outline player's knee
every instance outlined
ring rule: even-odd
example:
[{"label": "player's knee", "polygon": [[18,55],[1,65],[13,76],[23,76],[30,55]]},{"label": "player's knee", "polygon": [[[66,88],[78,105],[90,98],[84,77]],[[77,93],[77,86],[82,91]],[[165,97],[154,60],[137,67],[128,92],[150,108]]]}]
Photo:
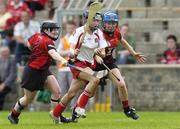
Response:
[{"label": "player's knee", "polygon": [[53,98],[60,98],[61,94],[60,91],[56,90],[58,91],[54,91],[52,94]]},{"label": "player's knee", "polygon": [[18,104],[20,107],[24,107],[28,106],[29,102],[27,100],[25,96],[23,97],[18,100]]},{"label": "player's knee", "polygon": [[126,88],[125,82],[124,81],[120,81],[119,83],[118,81],[118,87],[122,89]]}]

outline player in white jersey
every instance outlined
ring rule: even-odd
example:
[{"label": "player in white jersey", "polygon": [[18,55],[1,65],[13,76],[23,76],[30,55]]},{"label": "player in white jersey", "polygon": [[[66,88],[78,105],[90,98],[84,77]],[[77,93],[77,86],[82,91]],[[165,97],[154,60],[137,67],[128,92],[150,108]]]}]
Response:
[{"label": "player in white jersey", "polygon": [[[84,26],[77,28],[70,39],[71,44],[74,44],[76,57],[75,60],[74,65],[82,68],[86,71],[92,71],[91,66],[93,62],[94,50],[97,48],[104,48],[108,45],[106,41],[103,37],[103,33],[102,32],[98,27],[99,24],[102,19],[101,14],[97,12],[92,22],[88,27],[89,28],[85,34],[85,36],[83,36],[86,27]],[[77,70],[78,69],[72,68],[71,67],[71,71],[73,75],[73,79],[70,88],[67,93],[63,96],[60,102],[54,109],[50,114],[53,119],[57,123],[59,123],[60,119],[59,115],[60,116],[66,107],[69,101],[75,96],[79,89],[87,83],[85,89],[78,100],[76,107],[80,107],[82,110],[87,103],[89,98],[94,94],[93,92],[98,86],[100,79],[86,72]],[[82,111],[79,115],[77,110],[77,115],[85,116],[85,113]],[[96,62],[102,63],[103,60],[99,60]],[[80,109],[78,108],[73,108],[76,109]]]},{"label": "player in white jersey", "polygon": [[102,31],[99,29],[94,30],[91,34],[87,33],[83,40],[82,45],[81,45],[79,41],[82,37],[84,30],[85,26],[81,26],[83,27],[79,27],[70,38],[70,42],[74,44],[76,49],[77,47],[80,51],[78,55],[77,54],[77,59],[80,61],[85,61],[91,63],[93,63],[93,59],[94,51],[95,48],[103,48],[107,46],[107,42],[104,39]]}]

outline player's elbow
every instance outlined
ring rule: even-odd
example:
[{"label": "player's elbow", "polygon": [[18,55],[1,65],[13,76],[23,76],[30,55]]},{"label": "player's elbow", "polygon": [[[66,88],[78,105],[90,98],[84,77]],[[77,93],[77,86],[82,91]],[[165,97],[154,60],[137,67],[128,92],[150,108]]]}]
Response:
[{"label": "player's elbow", "polygon": [[52,58],[56,60],[57,56],[57,52],[53,49],[52,49],[48,51],[48,53]]},{"label": "player's elbow", "polygon": [[54,49],[52,49],[48,51],[49,55],[53,56],[54,54],[55,56],[55,52],[56,53]]}]

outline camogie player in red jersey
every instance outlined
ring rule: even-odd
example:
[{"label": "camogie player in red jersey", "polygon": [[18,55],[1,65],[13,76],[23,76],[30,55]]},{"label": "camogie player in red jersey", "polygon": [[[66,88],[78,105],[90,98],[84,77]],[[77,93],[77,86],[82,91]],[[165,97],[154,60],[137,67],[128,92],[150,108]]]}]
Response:
[{"label": "camogie player in red jersey", "polygon": [[[23,88],[24,92],[24,96],[17,101],[11,112],[8,117],[8,120],[13,124],[18,124],[19,118],[19,116],[22,110],[26,107],[33,101],[36,94],[38,90],[44,90],[42,89],[47,88],[51,91],[52,95],[51,100],[55,104],[59,103],[60,97],[60,87],[54,75],[49,71],[49,67],[53,59],[65,65],[67,64],[67,61],[58,54],[55,47],[54,42],[58,39],[60,31],[60,26],[56,23],[52,21],[46,21],[42,23],[41,28],[41,33],[37,33],[30,37],[28,41],[28,46],[31,51],[31,55],[30,56],[27,64],[24,69],[21,84],[22,89]],[[61,117],[61,121],[64,122],[68,122],[68,119],[67,119],[62,116]]]},{"label": "camogie player in red jersey", "polygon": [[[96,55],[95,57],[96,61],[100,60],[100,62],[102,62],[110,69],[112,73],[109,72],[108,77],[115,85],[117,87],[120,100],[122,101],[122,105],[126,116],[131,118],[135,120],[139,118],[140,117],[136,114],[135,109],[130,107],[128,101],[128,93],[126,85],[124,80],[118,68],[112,55],[114,49],[117,47],[118,43],[122,43],[120,44],[127,49],[136,59],[137,61],[142,63],[146,60],[145,56],[139,53],[135,52],[131,46],[128,43],[121,35],[118,25],[118,20],[119,22],[118,16],[115,12],[109,11],[108,11],[103,14],[103,22],[102,29],[104,36],[106,40],[109,44],[109,46],[105,48],[105,50],[106,56],[104,57]],[[106,69],[104,65],[97,63],[95,63],[94,68],[93,70],[97,71]],[[100,55],[101,55],[101,53],[102,49],[96,49],[95,52],[96,53]],[[117,79],[113,76],[115,75],[118,79]],[[101,61],[102,59],[103,57],[103,61]],[[113,73],[114,75],[111,74]]]}]

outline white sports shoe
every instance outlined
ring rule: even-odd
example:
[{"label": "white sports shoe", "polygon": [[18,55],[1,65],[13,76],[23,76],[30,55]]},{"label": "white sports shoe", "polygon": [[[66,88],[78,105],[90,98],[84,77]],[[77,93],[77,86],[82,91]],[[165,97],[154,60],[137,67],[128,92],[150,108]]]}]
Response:
[{"label": "white sports shoe", "polygon": [[76,107],[75,112],[76,112],[78,117],[86,118],[85,109],[84,108]]}]

